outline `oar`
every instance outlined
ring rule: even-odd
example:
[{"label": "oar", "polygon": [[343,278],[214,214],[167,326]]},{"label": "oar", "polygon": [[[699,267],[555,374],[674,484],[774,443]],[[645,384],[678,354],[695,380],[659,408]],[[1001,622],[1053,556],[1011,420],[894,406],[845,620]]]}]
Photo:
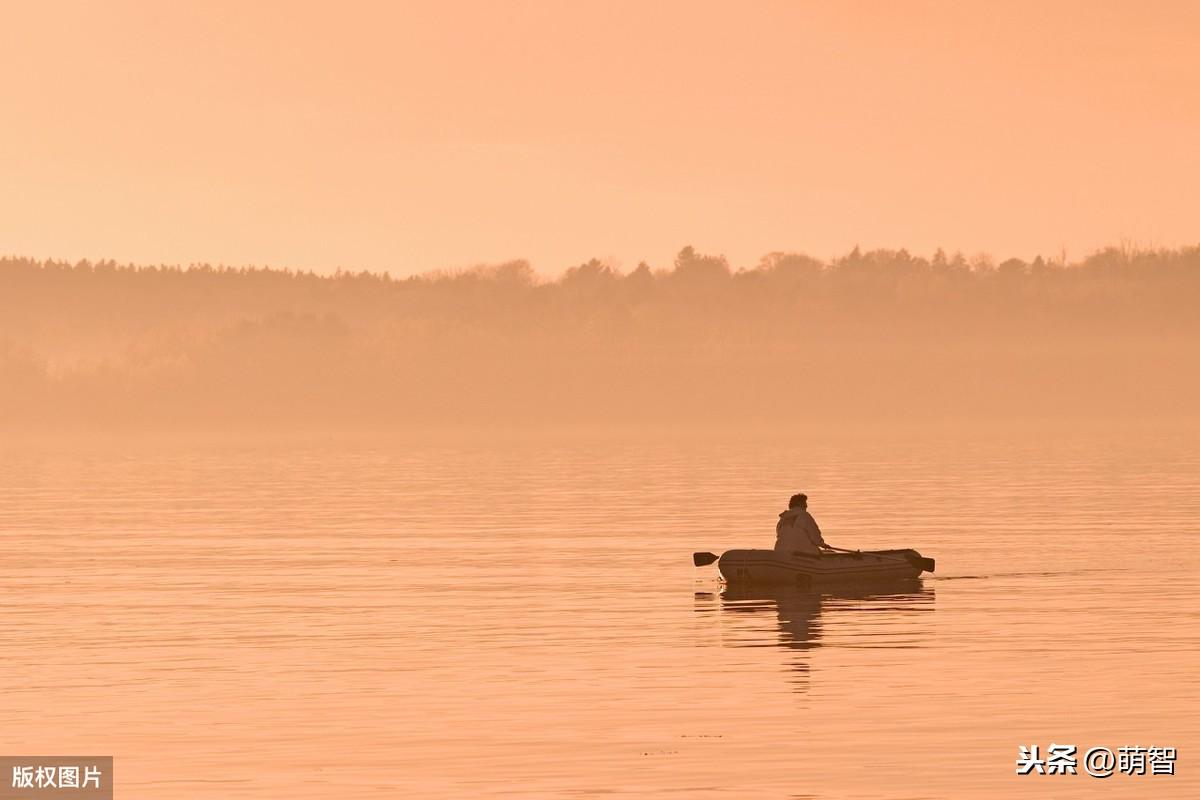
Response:
[{"label": "oar", "polygon": [[[824,545],[825,549],[853,555],[862,555],[864,551],[839,548],[827,545]],[[866,551],[867,553],[887,559],[896,560],[907,560],[896,556],[885,555],[871,551]]]},{"label": "oar", "polygon": [[[933,572],[935,565],[934,559],[917,556],[909,557],[894,556],[874,551],[865,551],[867,553],[877,557],[896,561],[920,567],[923,571]],[[844,553],[862,555],[864,551],[843,549],[826,545],[826,549]]]},{"label": "oar", "polygon": [[696,567],[703,567],[715,562],[719,559],[719,556],[710,552],[695,552],[693,555],[693,562]]}]

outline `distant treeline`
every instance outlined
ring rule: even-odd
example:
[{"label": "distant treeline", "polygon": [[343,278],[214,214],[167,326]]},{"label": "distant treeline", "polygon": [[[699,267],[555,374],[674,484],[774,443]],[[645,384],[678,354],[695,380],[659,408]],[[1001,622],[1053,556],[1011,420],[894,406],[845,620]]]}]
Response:
[{"label": "distant treeline", "polygon": [[771,253],[753,267],[733,269],[723,257],[699,254],[688,246],[667,270],[640,266],[625,275],[594,259],[545,281],[523,261],[399,279],[366,272],[324,276],[288,270],[191,266],[186,268],[0,259],[0,413],[7,425],[283,425],[417,427],[648,424],[735,425],[784,421],[1085,416],[1127,419],[1192,416],[1199,400],[1195,365],[1200,354],[1200,247],[1171,250],[1105,249],[1078,263],[912,255],[902,250],[858,251],[827,262],[795,253]]}]

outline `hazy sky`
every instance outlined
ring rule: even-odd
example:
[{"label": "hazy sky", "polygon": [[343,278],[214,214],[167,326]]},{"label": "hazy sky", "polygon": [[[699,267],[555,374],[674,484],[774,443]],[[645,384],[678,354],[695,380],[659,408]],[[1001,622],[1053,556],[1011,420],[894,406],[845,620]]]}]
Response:
[{"label": "hazy sky", "polygon": [[111,257],[121,261],[253,263],[330,270],[338,265],[404,273],[524,257],[548,275],[593,256],[612,259],[628,271],[642,258],[661,266],[685,243],[747,265],[769,250],[794,249],[825,257],[861,245],[993,252],[997,256],[1083,251],[1123,239],[1164,246],[1199,241],[1196,189],[1200,181],[1200,4],[1193,2],[1052,2],[712,3],[689,2],[249,3],[5,2],[0,7],[0,109],[0,252],[71,259]]}]

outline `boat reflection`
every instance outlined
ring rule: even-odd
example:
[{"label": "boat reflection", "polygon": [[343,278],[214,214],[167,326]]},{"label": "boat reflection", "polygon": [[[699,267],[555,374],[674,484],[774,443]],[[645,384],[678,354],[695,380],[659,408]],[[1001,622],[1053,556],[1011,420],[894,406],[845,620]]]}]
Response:
[{"label": "boat reflection", "polygon": [[[711,611],[718,602],[720,615],[731,623],[721,625],[721,645],[727,647],[764,647],[785,648],[792,651],[808,651],[822,647],[870,648],[910,648],[923,646],[928,628],[921,619],[913,616],[934,610],[934,590],[918,578],[860,587],[832,588],[810,591],[787,587],[726,586],[719,594],[700,592],[696,594],[697,611]],[[807,691],[811,654],[806,652],[789,659],[789,664],[794,671],[794,686],[797,691]]]}]

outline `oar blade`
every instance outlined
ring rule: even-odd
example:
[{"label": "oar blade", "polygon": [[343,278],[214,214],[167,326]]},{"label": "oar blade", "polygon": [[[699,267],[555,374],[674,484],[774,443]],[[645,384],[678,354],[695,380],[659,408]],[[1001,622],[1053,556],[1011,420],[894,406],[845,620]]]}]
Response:
[{"label": "oar blade", "polygon": [[719,556],[710,552],[695,552],[693,555],[693,562],[696,567],[701,567],[706,566],[715,562],[718,560]]}]

